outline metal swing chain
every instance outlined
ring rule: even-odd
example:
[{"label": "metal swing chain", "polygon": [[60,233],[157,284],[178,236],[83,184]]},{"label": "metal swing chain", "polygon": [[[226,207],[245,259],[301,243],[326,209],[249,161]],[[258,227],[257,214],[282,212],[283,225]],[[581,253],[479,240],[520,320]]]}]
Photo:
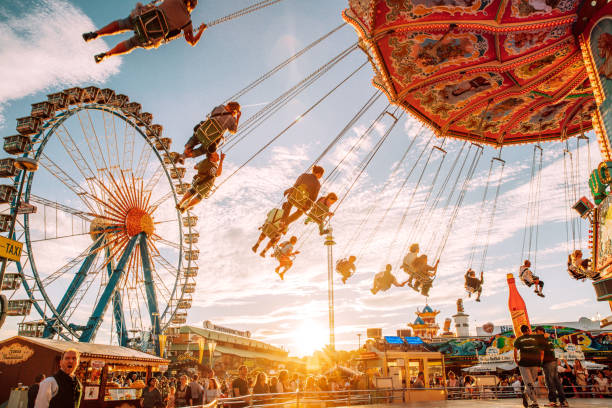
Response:
[{"label": "metal swing chain", "polygon": [[282,1],[283,0],[264,0],[257,3],[253,4],[235,12],[229,14],[225,16],[212,21],[212,22],[205,24],[209,27],[211,27],[234,19],[251,13],[266,7],[273,5]]},{"label": "metal swing chain", "polygon": [[[393,168],[389,177],[383,185],[379,192],[376,195],[377,197],[367,211],[365,217],[363,217],[351,239],[347,242],[345,247],[342,252],[345,253],[352,249],[354,244],[361,234],[365,225],[370,218],[380,201],[380,197],[382,197],[388,186],[391,186],[392,181],[399,171],[400,167],[406,159],[416,140],[417,136],[415,136],[404,152],[400,159]],[[424,124],[422,122],[419,130],[416,134],[418,135],[423,128]]]},{"label": "metal swing chain", "polygon": [[228,98],[223,104],[227,104],[228,102],[237,100],[282,69],[318,44],[326,39],[346,25],[348,23],[342,23],[342,24],[333,29],[329,32],[311,43],[276,66]]},{"label": "metal swing chain", "polygon": [[501,157],[501,148],[500,153],[498,158],[494,158],[491,160],[496,160],[501,163],[501,167],[492,208],[489,223],[485,245],[483,251],[481,263],[480,268],[482,274],[484,272],[490,239],[491,233],[493,228],[495,215],[499,196],[500,191],[503,179],[503,175],[505,167],[505,161]]}]

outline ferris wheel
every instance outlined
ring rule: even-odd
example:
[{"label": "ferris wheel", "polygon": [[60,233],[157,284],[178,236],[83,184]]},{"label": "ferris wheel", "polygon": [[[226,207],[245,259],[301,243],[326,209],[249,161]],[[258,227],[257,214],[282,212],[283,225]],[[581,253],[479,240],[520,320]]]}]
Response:
[{"label": "ferris wheel", "polygon": [[[22,316],[18,334],[49,338],[56,337],[87,342],[109,338],[120,345],[150,350],[158,346],[158,338],[170,325],[185,323],[195,289],[199,251],[195,246],[199,236],[196,230],[197,217],[188,213],[182,215],[175,208],[179,198],[191,185],[183,181],[187,168],[177,166],[170,151],[172,139],[162,136],[163,126],[153,123],[153,114],[141,111],[141,105],[112,90],[91,87],[73,88],[49,95],[47,101],[33,104],[31,115],[17,120],[18,135],[6,137],[4,147],[6,152],[35,160],[39,166],[38,171],[29,173],[16,169],[14,157],[0,160],[0,176],[13,179],[13,185],[0,185],[0,202],[9,204],[11,212],[17,216],[16,228],[11,238],[24,243],[21,261],[13,264],[1,284],[8,298],[8,316]],[[8,232],[11,215],[1,214],[0,230]],[[41,316],[40,320],[24,321],[33,308]],[[17,190],[23,180],[23,194],[17,209]]]}]

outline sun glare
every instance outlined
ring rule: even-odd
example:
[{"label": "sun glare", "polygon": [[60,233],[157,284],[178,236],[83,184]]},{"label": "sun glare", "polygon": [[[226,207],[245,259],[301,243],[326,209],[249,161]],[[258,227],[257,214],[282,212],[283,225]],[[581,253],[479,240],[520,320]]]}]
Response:
[{"label": "sun glare", "polygon": [[300,356],[311,355],[314,351],[322,349],[328,342],[328,332],[326,328],[311,320],[306,320],[294,331],[293,338],[293,342],[296,349],[294,352]]}]

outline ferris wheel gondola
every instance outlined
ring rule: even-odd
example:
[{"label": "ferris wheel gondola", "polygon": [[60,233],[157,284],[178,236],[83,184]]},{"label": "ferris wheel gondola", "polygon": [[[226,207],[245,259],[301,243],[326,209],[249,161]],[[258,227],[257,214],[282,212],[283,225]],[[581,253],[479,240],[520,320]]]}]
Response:
[{"label": "ferris wheel gondola", "polygon": [[[112,90],[91,87],[71,88],[48,96],[48,101],[33,104],[31,115],[17,120],[18,135],[5,137],[4,150],[41,166],[36,173],[19,172],[14,166],[15,158],[0,160],[0,176],[13,178],[13,185],[3,185],[0,194],[18,220],[12,238],[24,242],[23,257],[2,281],[3,291],[12,291],[8,301],[8,315],[27,317],[33,307],[42,320],[20,323],[19,332],[49,338],[55,337],[90,342],[102,331],[121,345],[155,351],[159,337],[170,325],[185,323],[187,310],[191,307],[197,272],[197,218],[188,213],[183,217],[175,208],[179,194],[189,185],[183,182],[186,169],[169,160],[171,139],[163,136],[163,127],[153,123],[153,114],[142,111],[141,105]],[[17,188],[24,181],[23,197],[17,201]],[[6,213],[0,227],[7,232]],[[111,328],[101,325],[111,319]]]}]

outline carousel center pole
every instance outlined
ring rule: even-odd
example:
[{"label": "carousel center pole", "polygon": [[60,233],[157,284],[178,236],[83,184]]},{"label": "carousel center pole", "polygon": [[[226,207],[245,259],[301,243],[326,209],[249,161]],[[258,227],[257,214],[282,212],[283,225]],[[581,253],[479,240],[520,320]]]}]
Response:
[{"label": "carousel center pole", "polygon": [[335,350],[335,332],[334,309],[333,277],[334,268],[333,265],[333,253],[332,248],[335,243],[333,240],[332,232],[332,228],[330,226],[324,245],[327,246],[328,270],[328,298],[329,320],[329,336],[330,346],[332,350]]}]

